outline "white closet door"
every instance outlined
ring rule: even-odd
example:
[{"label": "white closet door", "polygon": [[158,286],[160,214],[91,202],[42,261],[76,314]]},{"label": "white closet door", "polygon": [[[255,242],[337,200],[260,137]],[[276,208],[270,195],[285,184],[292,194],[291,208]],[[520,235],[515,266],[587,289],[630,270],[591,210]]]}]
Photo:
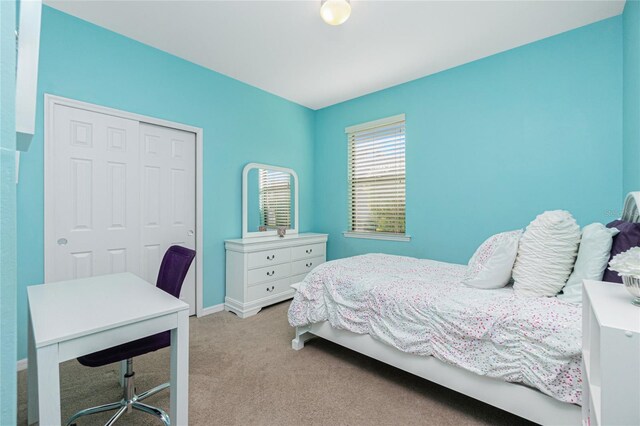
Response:
[{"label": "white closet door", "polygon": [[46,206],[49,222],[45,244],[46,263],[45,274],[46,282],[128,271],[139,274],[141,268],[139,244],[140,228],[139,191],[135,189],[139,187],[140,156],[138,146],[139,122],[64,106],[56,105],[53,114],[53,141],[48,141],[47,175]]},{"label": "white closet door", "polygon": [[[51,116],[50,131],[47,141],[45,196],[45,281],[51,282],[126,271],[134,273],[155,284],[163,255],[169,246],[176,244],[195,249],[196,189],[196,147],[195,134],[96,112],[55,104]],[[191,266],[182,289],[181,298],[190,305],[191,315],[196,313],[195,265]]]},{"label": "white closet door", "polygon": [[[141,179],[142,255],[142,277],[151,282],[155,282],[163,254],[172,244],[181,245],[195,250],[196,195],[195,190],[196,149],[195,134],[188,132],[140,122],[140,137]],[[195,315],[195,260],[184,282],[180,298],[190,304],[190,313]]]}]

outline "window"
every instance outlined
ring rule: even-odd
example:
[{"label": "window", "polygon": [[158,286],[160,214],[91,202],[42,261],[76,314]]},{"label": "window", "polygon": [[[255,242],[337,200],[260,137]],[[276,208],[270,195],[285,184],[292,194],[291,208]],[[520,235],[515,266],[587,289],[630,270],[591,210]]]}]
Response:
[{"label": "window", "polygon": [[283,226],[289,228],[291,223],[291,176],[289,173],[266,169],[259,169],[259,204],[261,225],[271,228]]},{"label": "window", "polygon": [[350,127],[345,130],[348,136],[348,180],[349,202],[349,230],[344,236],[354,237],[408,240],[405,230],[405,114]]}]

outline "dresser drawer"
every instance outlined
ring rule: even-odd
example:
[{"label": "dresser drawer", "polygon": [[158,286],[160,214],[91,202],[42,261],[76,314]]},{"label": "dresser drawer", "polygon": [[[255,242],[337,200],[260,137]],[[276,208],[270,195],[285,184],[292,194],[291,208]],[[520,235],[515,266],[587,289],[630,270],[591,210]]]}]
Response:
[{"label": "dresser drawer", "polygon": [[291,276],[290,280],[290,284],[294,284],[302,282],[304,279],[308,274],[309,273],[302,273],[304,274],[300,274]]},{"label": "dresser drawer", "polygon": [[285,248],[281,249],[277,249],[261,251],[248,254],[248,269],[263,267],[269,265],[283,263],[290,261],[291,252],[289,248]]},{"label": "dresser drawer", "polygon": [[247,301],[252,301],[260,299],[284,292],[284,291],[291,290],[290,285],[289,278],[279,280],[267,282],[255,285],[247,288]]},{"label": "dresser drawer", "polygon": [[324,256],[316,257],[292,262],[291,275],[296,275],[305,274],[312,270],[312,269],[325,262]]},{"label": "dresser drawer", "polygon": [[291,259],[295,260],[314,257],[320,256],[324,256],[325,252],[325,246],[324,242],[319,244],[312,244],[301,246],[291,247]]},{"label": "dresser drawer", "polygon": [[286,263],[284,264],[274,265],[261,268],[253,269],[248,271],[248,285],[252,285],[263,282],[277,280],[289,277],[291,269],[291,263]]}]

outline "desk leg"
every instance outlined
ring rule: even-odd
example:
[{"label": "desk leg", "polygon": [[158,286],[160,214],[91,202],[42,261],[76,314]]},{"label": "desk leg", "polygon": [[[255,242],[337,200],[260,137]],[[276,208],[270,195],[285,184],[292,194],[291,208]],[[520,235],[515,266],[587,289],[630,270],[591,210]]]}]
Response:
[{"label": "desk leg", "polygon": [[38,422],[38,390],[37,386],[38,382],[36,353],[34,337],[30,312],[28,315],[28,343],[27,382],[27,387],[28,397],[27,401],[28,407],[28,424],[30,425]]},{"label": "desk leg", "polygon": [[188,424],[188,406],[189,400],[188,395],[189,389],[188,385],[189,375],[189,323],[188,310],[183,310],[178,313],[178,324],[177,328],[171,331],[171,374],[170,397],[170,412],[171,424],[174,426],[182,426]]},{"label": "desk leg", "polygon": [[44,425],[53,425],[60,424],[61,420],[60,397],[59,363],[58,356],[58,344],[54,344],[36,349],[36,354],[38,369],[37,377],[38,400],[39,424]]}]

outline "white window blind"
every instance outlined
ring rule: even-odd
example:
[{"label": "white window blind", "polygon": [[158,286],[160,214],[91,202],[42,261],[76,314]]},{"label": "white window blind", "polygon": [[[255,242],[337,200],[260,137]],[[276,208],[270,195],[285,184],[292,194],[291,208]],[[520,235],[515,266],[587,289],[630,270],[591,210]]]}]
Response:
[{"label": "white window blind", "polygon": [[290,228],[291,218],[291,175],[288,173],[266,169],[259,169],[259,203],[261,224],[269,228],[282,226]]},{"label": "white window blind", "polygon": [[401,115],[377,121],[347,128],[348,144],[349,226],[352,233],[381,233],[389,235],[405,235],[405,116]]}]

